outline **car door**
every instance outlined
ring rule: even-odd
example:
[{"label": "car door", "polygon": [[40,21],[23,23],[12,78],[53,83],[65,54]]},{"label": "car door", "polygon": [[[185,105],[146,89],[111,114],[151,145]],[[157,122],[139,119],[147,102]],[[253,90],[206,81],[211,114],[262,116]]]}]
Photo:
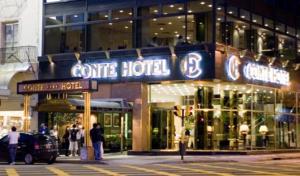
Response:
[{"label": "car door", "polygon": [[20,137],[18,141],[17,155],[15,156],[17,156],[17,160],[23,160],[26,153],[30,152],[30,151],[29,147],[30,148],[29,144],[30,146],[30,141],[32,141],[31,136],[31,135],[23,133],[20,133]]},{"label": "car door", "polygon": [[1,139],[0,140],[0,160],[3,161],[8,161],[9,152],[8,151],[8,145],[9,139],[8,141],[8,137],[7,135],[5,136]]}]

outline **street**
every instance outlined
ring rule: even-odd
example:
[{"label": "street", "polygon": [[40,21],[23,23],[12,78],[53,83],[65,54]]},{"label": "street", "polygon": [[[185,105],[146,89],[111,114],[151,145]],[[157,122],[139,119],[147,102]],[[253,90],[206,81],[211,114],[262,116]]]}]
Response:
[{"label": "street", "polygon": [[[168,176],[191,175],[219,175],[223,176],[238,175],[300,175],[300,159],[265,160],[265,156],[204,156],[189,156],[185,162],[183,162],[178,160],[170,161],[176,157],[173,156],[125,156],[121,158],[116,157],[108,159],[100,163],[91,162],[91,163],[70,162],[66,163],[60,163],[60,162],[50,165],[45,164],[25,165],[22,163],[18,163],[14,166],[10,166],[5,164],[0,164],[0,175],[16,176],[20,175],[44,175],[42,176],[55,175],[65,176],[72,175],[115,175],[113,176],[122,175],[164,175]],[[196,158],[202,158],[199,160]]]}]

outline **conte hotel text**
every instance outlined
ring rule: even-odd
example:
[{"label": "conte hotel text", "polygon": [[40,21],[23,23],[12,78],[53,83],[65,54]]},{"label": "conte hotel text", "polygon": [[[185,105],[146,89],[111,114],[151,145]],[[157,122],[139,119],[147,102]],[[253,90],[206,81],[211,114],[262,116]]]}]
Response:
[{"label": "conte hotel text", "polygon": [[83,83],[79,81],[74,81],[76,82],[61,82],[63,83],[56,82],[50,83],[32,84],[26,84],[22,86],[23,90],[24,91],[31,92],[48,91],[53,90],[53,91],[57,90],[59,91],[76,90],[80,90],[84,89],[84,85]]}]

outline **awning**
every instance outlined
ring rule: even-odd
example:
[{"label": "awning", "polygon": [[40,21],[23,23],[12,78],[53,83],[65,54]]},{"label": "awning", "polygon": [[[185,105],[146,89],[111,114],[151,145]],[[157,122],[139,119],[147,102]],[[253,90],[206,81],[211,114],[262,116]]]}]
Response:
[{"label": "awning", "polygon": [[20,72],[23,72],[28,71],[29,67],[30,69],[30,64],[26,63],[5,63],[7,64],[0,65],[0,95],[4,95],[5,96],[10,94],[9,85],[10,82],[14,75]]},{"label": "awning", "polygon": [[[50,100],[46,100],[39,103],[36,109],[37,111],[42,112],[67,112],[65,113],[72,112],[77,112],[79,113],[84,111],[84,100],[78,99],[52,99]],[[128,102],[123,99],[94,99],[92,100],[91,101],[91,111],[94,112],[127,112],[132,110],[132,106]]]}]

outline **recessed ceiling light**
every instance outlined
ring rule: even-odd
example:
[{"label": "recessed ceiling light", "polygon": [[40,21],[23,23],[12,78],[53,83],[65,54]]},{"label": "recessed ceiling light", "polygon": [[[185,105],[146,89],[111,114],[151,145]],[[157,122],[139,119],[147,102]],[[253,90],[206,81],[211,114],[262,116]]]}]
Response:
[{"label": "recessed ceiling light", "polygon": [[168,22],[169,25],[172,25],[172,22]]},{"label": "recessed ceiling light", "polygon": [[244,19],[246,17],[243,15],[240,17]]},{"label": "recessed ceiling light", "polygon": [[219,7],[216,9],[220,11],[220,10],[223,8]]},{"label": "recessed ceiling light", "polygon": [[174,5],[172,4],[171,3],[170,8],[174,8]]},{"label": "recessed ceiling light", "polygon": [[179,19],[181,19],[181,16],[176,17]]},{"label": "recessed ceiling light", "polygon": [[109,23],[109,25],[113,25],[113,23]]},{"label": "recessed ceiling light", "polygon": [[213,6],[210,4],[207,6],[211,8]]},{"label": "recessed ceiling light", "polygon": [[160,30],[164,30],[163,26],[162,28],[161,26]]},{"label": "recessed ceiling light", "polygon": [[204,5],[206,3],[203,1],[199,3],[202,5]]},{"label": "recessed ceiling light", "polygon": [[183,8],[182,7],[178,7],[178,10],[183,10]]},{"label": "recessed ceiling light", "polygon": [[155,19],[154,17],[153,21],[157,21],[156,17]]},{"label": "recessed ceiling light", "polygon": [[228,12],[229,14],[233,14],[233,12],[231,11]]},{"label": "recessed ceiling light", "polygon": [[125,12],[123,10],[119,10],[120,14],[121,13]]},{"label": "recessed ceiling light", "polygon": [[158,10],[156,9],[152,11],[155,13],[158,13]]},{"label": "recessed ceiling light", "polygon": [[255,19],[252,21],[255,23],[258,21]]},{"label": "recessed ceiling light", "polygon": [[188,13],[192,13],[193,11],[192,10],[188,10]]},{"label": "recessed ceiling light", "polygon": [[123,28],[127,29],[130,27],[126,26]]}]

